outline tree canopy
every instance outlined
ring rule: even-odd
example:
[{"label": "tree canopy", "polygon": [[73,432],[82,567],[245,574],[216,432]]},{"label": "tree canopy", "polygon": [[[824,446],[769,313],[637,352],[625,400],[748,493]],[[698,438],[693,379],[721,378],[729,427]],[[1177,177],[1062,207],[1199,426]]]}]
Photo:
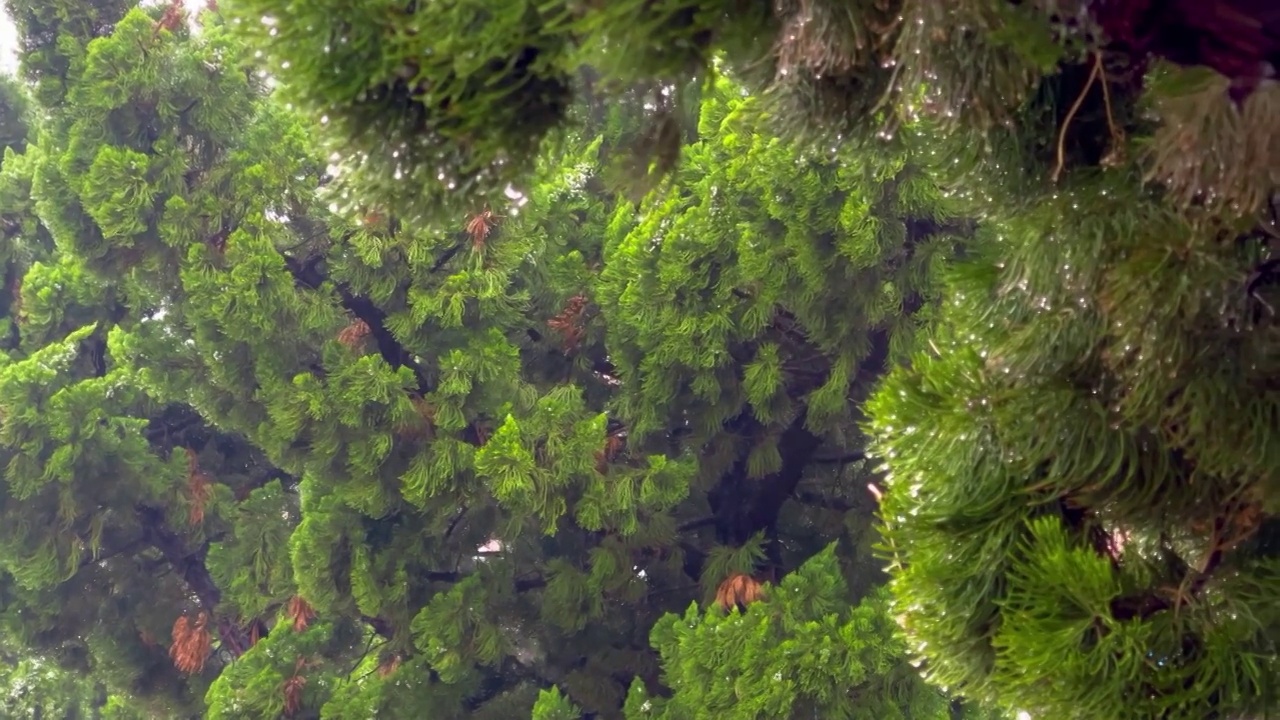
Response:
[{"label": "tree canopy", "polygon": [[862,2],[308,2],[229,0],[199,11],[114,0],[5,0],[22,36],[20,79],[0,83],[0,259],[5,267],[0,346],[0,621],[18,664],[8,681],[101,717],[790,718],[1248,718],[1276,709],[1280,596],[1276,259],[1280,91],[1258,68],[1279,65],[1276,18],[1242,0],[1184,4],[1158,18],[1146,3]]}]

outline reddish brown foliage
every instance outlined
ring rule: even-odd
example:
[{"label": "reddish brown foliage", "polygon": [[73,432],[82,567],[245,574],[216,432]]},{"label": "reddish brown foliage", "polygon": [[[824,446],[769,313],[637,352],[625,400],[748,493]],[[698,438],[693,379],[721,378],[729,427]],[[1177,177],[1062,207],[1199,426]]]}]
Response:
[{"label": "reddish brown foliage", "polygon": [[395,672],[399,667],[401,663],[401,657],[397,654],[393,654],[382,658],[376,671],[380,677],[385,678]]},{"label": "reddish brown foliage", "polygon": [[379,232],[387,229],[390,215],[383,208],[366,206],[363,206],[357,210],[360,217],[360,222],[364,225],[366,229],[372,232]]},{"label": "reddish brown foliage", "polygon": [[155,28],[155,35],[158,35],[163,29],[172,32],[185,22],[186,18],[186,14],[183,0],[171,0],[161,17],[157,22]]},{"label": "reddish brown foliage", "polygon": [[744,610],[750,604],[760,599],[762,592],[762,586],[758,581],[746,574],[732,574],[722,582],[717,590],[716,601],[723,610],[727,611],[736,606]]},{"label": "reddish brown foliage", "polygon": [[191,504],[188,515],[188,523],[194,526],[202,523],[205,515],[205,509],[212,494],[211,487],[211,478],[199,468],[196,452],[188,447],[186,451],[188,458],[188,490],[191,500]]},{"label": "reddish brown foliage", "polygon": [[202,610],[193,621],[183,614],[175,621],[172,631],[172,643],[170,647],[170,655],[176,668],[181,672],[191,675],[201,672],[211,650],[211,634],[208,629],[208,614]]},{"label": "reddish brown foliage", "polygon": [[466,227],[466,232],[471,236],[474,248],[478,250],[483,249],[485,242],[501,217],[486,209],[481,212],[469,218]]},{"label": "reddish brown foliage", "polygon": [[306,659],[300,656],[296,659],[294,674],[284,682],[282,690],[285,700],[285,706],[284,711],[287,716],[294,716],[302,707],[302,692],[307,682],[305,676],[300,674],[307,664]]},{"label": "reddish brown foliage", "polygon": [[595,454],[597,472],[603,475],[607,473],[607,468],[609,463],[616,459],[625,447],[626,442],[621,430],[608,435],[603,448]]},{"label": "reddish brown foliage", "polygon": [[307,602],[299,596],[295,596],[288,601],[287,612],[291,619],[293,628],[295,632],[299,632],[303,631],[308,627],[311,620],[315,618],[315,612]]},{"label": "reddish brown foliage", "polygon": [[548,326],[561,336],[564,347],[566,353],[573,352],[579,345],[585,334],[585,324],[584,317],[587,303],[586,296],[579,294],[570,298],[561,312],[547,322]]},{"label": "reddish brown foliage", "polygon": [[1116,49],[1126,51],[1131,57],[1140,59],[1153,55],[1186,67],[1209,66],[1231,80],[1230,95],[1236,102],[1242,102],[1257,89],[1280,62],[1280,6],[1271,0],[1172,0],[1164,2],[1149,0],[1112,0],[1088,4],[1090,13]]},{"label": "reddish brown foliage", "polygon": [[372,333],[371,327],[363,319],[356,319],[343,329],[337,336],[338,341],[349,348],[355,348],[363,343]]}]

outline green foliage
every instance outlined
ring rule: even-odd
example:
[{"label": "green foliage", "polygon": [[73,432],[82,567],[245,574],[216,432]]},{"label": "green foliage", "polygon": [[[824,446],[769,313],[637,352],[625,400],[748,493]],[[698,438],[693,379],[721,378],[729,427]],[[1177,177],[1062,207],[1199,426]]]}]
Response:
[{"label": "green foliage", "polygon": [[[934,681],[976,699],[1056,717],[1233,717],[1263,711],[1274,676],[1274,387],[1271,260],[1253,213],[1272,182],[1263,153],[1212,187],[1232,202],[1190,202],[1182,191],[1227,166],[1243,147],[1269,148],[1269,95],[1255,94],[1234,126],[1193,81],[1162,69],[1145,96],[1115,72],[1100,93],[1088,50],[1055,41],[1040,4],[875,2],[353,3],[227,2],[227,15],[106,2],[9,0],[23,38],[23,86],[2,89],[32,106],[9,115],[0,178],[0,464],[0,629],[24,657],[55,663],[109,694],[107,705],[154,717],[468,718],[567,717],[940,717],[972,712],[922,684],[903,651],[917,649]],[[891,601],[870,551],[876,542],[866,430],[888,465],[885,552],[894,563]],[[1181,171],[1153,144],[1191,128],[1211,147]],[[745,612],[702,608],[728,581],[767,589]],[[888,365],[903,362],[869,404],[862,406]],[[1143,178],[1164,180],[1179,198],[1160,195]],[[1125,537],[1125,550],[1098,550],[1109,536]]]},{"label": "green foliage", "polygon": [[[699,123],[701,141],[687,148],[676,190],[654,195],[634,217],[630,208],[620,208],[612,225],[598,297],[611,322],[608,329],[611,359],[619,373],[637,380],[624,385],[621,408],[640,437],[685,422],[695,443],[726,439],[720,428],[746,411],[765,428],[752,463],[753,477],[778,471],[777,435],[805,409],[805,426],[821,434],[849,424],[855,411],[846,400],[851,388],[877,369],[891,349],[905,348],[936,296],[936,274],[964,231],[963,225],[946,225],[951,218],[938,188],[908,163],[900,148],[890,145],[869,149],[855,166],[827,153],[809,153],[759,130],[756,97],[740,98],[734,85],[722,81],[717,94],[705,98]],[[653,298],[673,298],[671,303],[654,303]]]},{"label": "green foliage", "polygon": [[505,202],[502,193],[509,183],[527,178],[547,138],[562,139],[583,62],[602,68],[609,83],[644,83],[677,78],[705,67],[720,35],[749,39],[766,20],[752,3],[735,0],[614,3],[590,12],[569,2],[536,3],[518,0],[409,4],[394,2],[288,4],[269,0],[248,0],[225,5],[243,35],[267,54],[270,72],[285,81],[285,95],[330,128],[344,167],[335,201],[347,206],[377,198],[416,223],[442,210],[455,214]]},{"label": "green foliage", "polygon": [[834,546],[829,546],[785,578],[777,588],[765,588],[765,598],[748,606],[745,612],[690,607],[683,617],[668,614],[653,630],[653,643],[661,654],[672,694],[671,698],[648,697],[638,680],[627,697],[626,718],[677,718],[696,720],[707,718],[951,718],[951,703],[923,682],[907,663],[887,611],[887,592],[880,590],[851,607]]},{"label": "green foliage", "polygon": [[239,0],[227,4],[243,35],[266,55],[269,71],[283,79],[288,97],[324,124],[344,167],[343,204],[374,196],[415,218],[444,208],[452,212],[498,203],[506,186],[525,181],[545,140],[572,134],[571,99],[594,105],[640,92],[651,109],[633,144],[633,171],[663,175],[674,169],[683,137],[679,119],[699,105],[696,85],[727,73],[759,93],[769,115],[790,134],[811,137],[888,132],[923,113],[972,140],[1008,121],[1066,53],[1047,27],[1048,2],[1014,8],[998,0],[870,2],[784,2],[771,5],[737,0],[626,1],[595,5],[572,2],[465,2],[442,5],[377,2],[300,4],[270,0]]},{"label": "green foliage", "polygon": [[[555,11],[524,0],[503,3],[469,2],[407,6],[396,2],[354,4],[337,2],[291,7],[270,3],[244,3],[234,7],[235,16],[249,36],[268,40],[288,57],[307,61],[284,61],[271,68],[291,81],[291,97],[319,114],[340,133],[356,137],[355,129],[374,131],[377,142],[364,142],[344,148],[353,161],[349,172],[370,177],[372,196],[396,200],[429,186],[445,193],[508,179],[507,157],[513,157],[522,173],[546,133],[562,121],[570,98],[569,81],[560,62],[569,51],[567,34],[556,27]],[[458,106],[470,108],[466,115],[455,112]]]},{"label": "green foliage", "polygon": [[580,713],[579,709],[570,701],[561,694],[557,686],[550,689],[541,691],[532,711],[532,720],[578,720]]},{"label": "green foliage", "polygon": [[[213,720],[229,720],[242,717],[283,717],[292,702],[298,703],[295,707],[313,707],[320,704],[329,691],[325,683],[305,682],[306,675],[314,675],[316,656],[324,651],[324,645],[333,639],[334,628],[326,623],[316,623],[303,632],[290,632],[281,627],[256,644],[233,664],[222,671],[210,686],[206,700],[209,709],[205,716]],[[289,688],[297,684],[296,700]],[[304,678],[299,685],[295,678]]]},{"label": "green foliage", "polygon": [[[5,621],[25,647],[68,654],[62,660],[162,718],[174,715],[527,717],[548,686],[581,711],[619,718],[631,679],[657,683],[661,665],[648,637],[657,619],[708,597],[730,573],[783,576],[833,539],[850,538],[843,566],[864,569],[855,600],[877,577],[868,567],[869,505],[849,481],[867,476],[864,463],[815,465],[813,450],[858,448],[861,441],[843,397],[866,390],[888,354],[913,332],[903,311],[929,312],[931,264],[951,251],[938,189],[916,176],[894,145],[857,173],[771,136],[728,80],[703,94],[700,136],[677,183],[633,207],[612,192],[620,157],[645,135],[643,113],[581,111],[582,129],[563,138],[564,156],[541,158],[529,187],[488,212],[423,220],[378,210],[350,218],[331,211],[316,148],[298,118],[239,70],[245,56],[214,14],[201,14],[194,34],[135,8],[102,37],[65,36],[81,65],[23,153],[10,151],[0,177],[6,203],[6,272],[22,281],[9,301],[8,355],[0,367],[5,490]],[[714,184],[753,239],[723,253],[698,195]],[[653,270],[633,251],[651,219],[667,217],[689,233]],[[724,398],[706,393],[732,366],[691,361],[700,349],[748,356],[751,368]],[[674,302],[658,316],[627,298],[656,279]],[[795,166],[792,198],[774,198],[764,167]],[[747,332],[725,332],[725,322],[758,314]],[[872,213],[860,236],[842,239],[861,211]],[[870,291],[852,297],[830,290],[853,281]],[[770,272],[795,257],[805,259],[796,272]],[[723,318],[708,323],[708,302],[722,303]],[[574,712],[547,698],[538,712]],[[629,359],[653,350],[656,360],[643,367]],[[718,280],[697,266],[726,264]],[[788,502],[800,487],[815,504]]]},{"label": "green foliage", "polygon": [[996,195],[972,200],[986,219],[972,257],[949,273],[948,298],[936,329],[908,366],[894,370],[868,405],[877,452],[887,460],[889,490],[881,507],[898,611],[934,682],[972,696],[1048,718],[1219,718],[1252,716],[1269,707],[1278,680],[1275,527],[1280,399],[1273,386],[1279,337],[1270,308],[1273,293],[1255,280],[1267,268],[1268,231],[1245,205],[1239,214],[1188,213],[1173,197],[1142,187],[1138,167],[1128,165],[1108,172],[1079,171],[1028,204]]},{"label": "green foliage", "polygon": [[25,151],[30,133],[30,124],[29,120],[30,104],[26,90],[16,79],[9,76],[0,76],[0,167],[3,167],[4,151],[11,148],[17,153]]}]

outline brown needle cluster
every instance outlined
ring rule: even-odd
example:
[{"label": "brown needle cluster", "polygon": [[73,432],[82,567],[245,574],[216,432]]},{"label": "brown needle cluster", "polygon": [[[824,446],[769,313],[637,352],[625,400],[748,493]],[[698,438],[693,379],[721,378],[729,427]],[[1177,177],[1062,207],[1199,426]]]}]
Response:
[{"label": "brown needle cluster", "polygon": [[716,595],[716,603],[727,612],[735,606],[744,611],[748,605],[760,599],[763,595],[761,583],[748,575],[739,573],[728,576],[719,586]]},{"label": "brown needle cluster", "polygon": [[211,650],[211,634],[208,629],[208,614],[202,610],[193,621],[185,615],[179,617],[175,622],[172,631],[172,643],[170,649],[170,654],[175,666],[179,671],[192,676],[202,671]]}]

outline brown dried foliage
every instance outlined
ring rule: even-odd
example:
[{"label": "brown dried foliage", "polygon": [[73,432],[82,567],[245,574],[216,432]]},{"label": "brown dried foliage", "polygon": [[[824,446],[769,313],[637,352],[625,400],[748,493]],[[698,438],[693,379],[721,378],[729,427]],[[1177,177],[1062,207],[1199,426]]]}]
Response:
[{"label": "brown dried foliage", "polygon": [[468,219],[466,226],[466,232],[471,236],[474,249],[478,250],[483,249],[486,241],[500,217],[494,213],[488,208]]},{"label": "brown dried foliage", "polygon": [[750,604],[762,598],[762,584],[746,574],[737,573],[729,576],[719,585],[716,595],[716,602],[726,612],[736,606],[744,610]]},{"label": "brown dried foliage", "polygon": [[617,458],[621,453],[625,447],[626,442],[621,431],[619,431],[608,435],[603,448],[595,454],[597,472],[602,475],[607,474],[608,464]]},{"label": "brown dried foliage", "polygon": [[294,632],[302,632],[309,626],[310,622],[316,615],[314,609],[302,598],[298,596],[294,596],[288,603],[287,608],[287,613],[291,619]]},{"label": "brown dried foliage", "polygon": [[393,654],[382,658],[377,668],[377,672],[380,677],[385,678],[394,673],[400,666],[402,660],[400,654]]},{"label": "brown dried foliage", "polygon": [[547,322],[548,326],[554,331],[561,336],[565,352],[570,353],[577,349],[585,334],[585,322],[584,318],[587,302],[585,295],[578,294],[570,298],[561,312]]},{"label": "brown dried foliage", "polygon": [[170,656],[176,668],[187,675],[193,675],[201,672],[210,653],[212,645],[211,633],[208,629],[208,613],[201,610],[193,621],[184,614],[176,620],[172,629],[172,643],[170,647]]},{"label": "brown dried foliage", "polygon": [[193,526],[201,524],[204,520],[206,508],[212,494],[211,486],[212,482],[210,477],[199,468],[197,456],[194,450],[186,448],[188,459],[188,490],[191,500],[191,504],[188,514],[188,523]]},{"label": "brown dried foliage", "polygon": [[183,0],[171,0],[161,17],[156,23],[155,28],[154,35],[158,36],[161,31],[166,31],[172,32],[186,21],[186,17],[185,6]]},{"label": "brown dried foliage", "polygon": [[295,667],[293,675],[284,682],[282,689],[285,701],[284,713],[288,716],[294,716],[302,707],[302,693],[307,682],[306,677],[301,674],[307,663],[304,657],[300,656],[295,660]]},{"label": "brown dried foliage", "polygon": [[337,336],[338,341],[347,347],[351,348],[355,348],[362,344],[372,333],[372,330],[368,323],[361,319],[356,319],[343,329]]}]

